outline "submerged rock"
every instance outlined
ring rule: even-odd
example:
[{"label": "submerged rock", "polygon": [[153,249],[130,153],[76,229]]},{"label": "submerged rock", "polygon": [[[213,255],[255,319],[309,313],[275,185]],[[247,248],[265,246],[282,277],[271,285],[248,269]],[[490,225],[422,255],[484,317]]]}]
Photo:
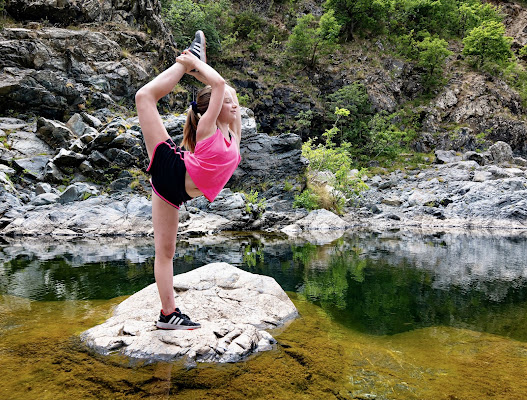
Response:
[{"label": "submerged rock", "polygon": [[160,307],[157,286],[153,284],[136,293],[117,306],[112,317],[105,322],[82,333],[81,340],[89,347],[102,354],[108,354],[116,351],[126,356],[151,362],[175,360],[183,357],[189,362],[236,362],[253,353],[272,349],[276,341],[265,329],[279,327],[298,316],[296,308],[283,290],[273,278],[249,273],[226,263],[212,263],[192,271],[174,276],[173,284],[175,292],[176,303],[183,313],[188,313],[194,321],[201,323],[201,329],[189,331],[176,331],[158,330],[155,326]]}]

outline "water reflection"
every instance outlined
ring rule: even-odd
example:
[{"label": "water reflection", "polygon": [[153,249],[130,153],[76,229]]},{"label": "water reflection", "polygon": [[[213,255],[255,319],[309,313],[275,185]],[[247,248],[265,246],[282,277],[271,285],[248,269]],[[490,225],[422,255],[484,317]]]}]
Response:
[{"label": "water reflection", "polygon": [[[526,340],[527,270],[524,260],[527,249],[527,238],[519,236],[502,236],[465,233],[359,232],[339,238],[329,244],[319,245],[320,241],[293,240],[280,236],[236,234],[187,239],[179,241],[173,273],[182,273],[211,262],[225,261],[248,271],[273,276],[285,290],[301,292],[325,309],[335,320],[355,330],[377,335],[394,334],[422,327],[441,325],[467,328]],[[102,238],[58,243],[26,238],[22,240],[12,239],[0,246],[0,294],[14,295],[35,300],[106,299],[134,293],[153,282],[153,244],[151,239]]]}]

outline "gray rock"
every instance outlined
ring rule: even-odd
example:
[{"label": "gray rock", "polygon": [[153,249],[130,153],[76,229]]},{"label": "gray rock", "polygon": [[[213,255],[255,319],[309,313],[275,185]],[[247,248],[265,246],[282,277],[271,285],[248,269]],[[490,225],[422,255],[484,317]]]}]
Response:
[{"label": "gray rock", "polygon": [[137,214],[127,214],[127,205],[138,197],[133,195],[127,198],[111,197],[106,195],[90,196],[85,201],[77,201],[45,208],[40,207],[30,210],[26,210],[24,214],[25,218],[16,218],[3,229],[3,234],[10,235],[19,235],[19,234],[40,236],[45,235],[52,235],[59,229],[65,229],[77,234],[92,236],[117,235],[129,236],[146,235],[151,235],[153,231],[151,215]]},{"label": "gray rock", "polygon": [[510,145],[502,141],[498,141],[491,146],[488,151],[491,155],[493,162],[496,163],[510,162],[513,161],[513,154],[512,149]]},{"label": "gray rock", "polygon": [[46,165],[44,171],[44,175],[43,179],[46,181],[54,183],[62,183],[64,179],[64,175],[63,174],[57,166],[51,161],[49,161]]},{"label": "gray rock", "polygon": [[96,151],[92,151],[88,157],[88,161],[92,164],[98,167],[105,168],[109,167],[110,163],[110,162],[103,154],[98,151],[94,150]]},{"label": "gray rock", "polygon": [[1,171],[0,172],[0,184],[3,190],[3,191],[11,193],[17,193],[17,192],[11,181],[11,180],[5,172]]},{"label": "gray rock", "polygon": [[41,206],[51,204],[57,203],[59,200],[59,196],[53,193],[43,193],[36,196],[36,197],[31,200],[30,204],[37,206]]},{"label": "gray rock", "polygon": [[441,164],[445,164],[457,162],[462,160],[462,157],[457,155],[455,151],[451,150],[437,150],[435,151],[436,163]]},{"label": "gray rock", "polygon": [[14,160],[14,164],[21,170],[26,174],[30,175],[37,179],[43,179],[47,163],[51,160],[46,156],[33,156],[35,157],[26,158],[22,159]]},{"label": "gray rock", "polygon": [[75,114],[67,121],[66,125],[73,133],[76,137],[81,137],[84,133],[86,129],[88,126],[85,121],[83,117],[79,114]]},{"label": "gray rock", "polygon": [[98,132],[95,128],[89,127],[87,128],[86,128],[83,135],[79,138],[84,144],[88,144],[94,141],[97,136],[98,136]]},{"label": "gray rock", "polygon": [[89,114],[85,112],[81,112],[80,114],[85,122],[91,127],[97,129],[102,126],[102,122],[96,117]]},{"label": "gray rock", "polygon": [[64,192],[60,194],[60,203],[64,204],[65,203],[70,203],[76,201],[84,200],[89,197],[93,195],[97,195],[98,191],[95,187],[81,182],[78,182],[74,184],[67,187]]},{"label": "gray rock", "polygon": [[112,164],[125,168],[133,166],[135,160],[133,156],[129,153],[121,149],[111,148],[104,152],[105,157],[110,160]]},{"label": "gray rock", "polygon": [[50,193],[52,192],[52,188],[50,184],[42,182],[40,182],[35,185],[35,194],[38,195],[46,193]]},{"label": "gray rock", "polygon": [[344,230],[350,225],[347,222],[330,211],[322,209],[312,211],[305,217],[295,222],[295,224],[284,227],[281,231],[288,234],[306,231],[321,231]]},{"label": "gray rock", "polygon": [[492,179],[493,175],[491,172],[487,171],[475,171],[473,179],[473,181],[478,182],[482,182]]},{"label": "gray rock", "polygon": [[58,167],[76,167],[80,165],[87,157],[82,154],[76,153],[70,150],[67,150],[63,148],[59,152],[51,161]]},{"label": "gray rock", "polygon": [[527,167],[527,160],[525,158],[519,157],[513,157],[513,163],[520,166]]},{"label": "gray rock", "polygon": [[68,148],[73,140],[75,139],[75,136],[71,130],[64,124],[58,121],[51,120],[41,117],[39,117],[37,121],[37,136],[53,148]]},{"label": "gray rock", "polygon": [[39,155],[50,155],[54,153],[54,150],[42,140],[35,135],[35,133],[26,131],[17,131],[12,133],[8,137],[8,142],[11,151],[13,151],[17,157],[33,157]]},{"label": "gray rock", "polygon": [[299,315],[293,304],[273,278],[249,273],[225,263],[213,263],[184,274],[174,276],[174,293],[178,307],[202,325],[201,329],[190,331],[165,331],[156,329],[154,324],[159,312],[159,301],[157,287],[153,284],[133,295],[117,306],[112,316],[105,322],[82,333],[81,338],[82,342],[99,353],[106,354],[117,351],[125,356],[150,362],[175,360],[187,356],[191,365],[195,362],[237,362],[254,352],[270,350],[275,341],[264,329],[282,326]]},{"label": "gray rock", "polygon": [[463,160],[468,160],[477,162],[481,166],[489,164],[492,158],[489,152],[480,153],[473,151],[468,151],[470,152],[466,152],[463,156]]}]

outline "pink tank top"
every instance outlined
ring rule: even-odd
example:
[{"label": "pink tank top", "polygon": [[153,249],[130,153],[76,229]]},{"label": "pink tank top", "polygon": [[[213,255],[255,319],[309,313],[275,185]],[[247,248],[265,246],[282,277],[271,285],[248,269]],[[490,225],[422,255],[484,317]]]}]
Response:
[{"label": "pink tank top", "polygon": [[208,200],[212,202],[224,187],[241,161],[241,157],[236,139],[232,137],[230,143],[224,136],[219,128],[212,136],[198,142],[195,147],[194,153],[187,151],[184,152],[184,163],[189,174],[195,184]]}]

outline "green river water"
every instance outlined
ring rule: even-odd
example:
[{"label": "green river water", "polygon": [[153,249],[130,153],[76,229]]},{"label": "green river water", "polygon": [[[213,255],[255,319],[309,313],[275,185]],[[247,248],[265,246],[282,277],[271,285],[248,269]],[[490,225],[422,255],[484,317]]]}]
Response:
[{"label": "green river water", "polygon": [[278,342],[275,350],[258,354],[236,364],[198,364],[197,368],[187,369],[181,361],[145,365],[115,356],[100,356],[87,351],[79,341],[79,333],[109,318],[112,308],[128,296],[153,282],[153,248],[151,239],[124,239],[106,238],[58,242],[27,238],[5,240],[0,246],[0,399],[173,399],[503,399],[527,399],[527,262],[527,238],[517,235],[436,232],[431,234],[394,231],[385,233],[365,232],[350,234],[332,241],[320,238],[303,240],[277,236],[235,234],[181,240],[173,266],[175,275],[214,261],[225,261],[251,272],[273,276],[296,304],[301,316],[283,330],[272,332]]}]

